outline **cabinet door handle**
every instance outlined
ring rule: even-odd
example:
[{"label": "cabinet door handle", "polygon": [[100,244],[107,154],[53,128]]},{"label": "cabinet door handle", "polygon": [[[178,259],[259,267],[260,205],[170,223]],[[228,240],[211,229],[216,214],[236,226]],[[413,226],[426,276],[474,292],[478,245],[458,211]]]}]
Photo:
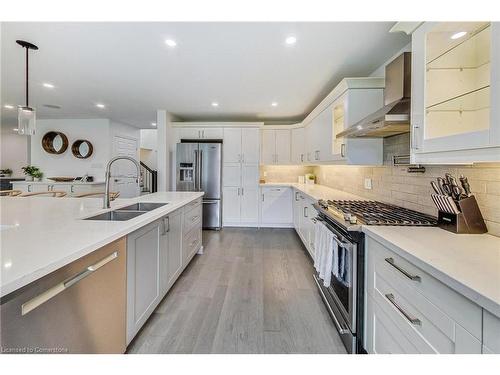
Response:
[{"label": "cabinet door handle", "polygon": [[411,141],[411,146],[410,144],[411,149],[417,150],[418,148],[416,140],[417,140],[417,129],[419,129],[419,126],[415,125],[414,125],[412,130]]},{"label": "cabinet door handle", "polygon": [[243,197],[244,193],[244,189],[242,186],[241,190],[241,194]]},{"label": "cabinet door handle", "polygon": [[204,131],[203,129],[202,132],[202,138],[205,138]]},{"label": "cabinet door handle", "polygon": [[262,197],[262,202],[266,201],[265,200],[265,195],[263,192]]},{"label": "cabinet door handle", "polygon": [[295,193],[295,201],[296,201],[300,200],[298,198],[298,194],[300,193],[296,192]]},{"label": "cabinet door handle", "polygon": [[421,321],[417,318],[412,317],[412,316],[405,311],[395,300],[395,296],[391,293],[387,293],[389,294],[385,294],[386,299],[413,325],[421,325]]},{"label": "cabinet door handle", "polygon": [[99,261],[89,266],[82,271],[76,274],[70,278],[63,281],[42,293],[33,298],[21,305],[21,315],[25,315],[51,299],[63,291],[82,280],[106,264],[112,261],[118,257],[118,252],[116,251],[105,257]]},{"label": "cabinet door handle", "polygon": [[28,185],[27,188],[28,192],[31,192],[32,185]]},{"label": "cabinet door handle", "polygon": [[301,154],[301,162],[304,162],[304,154]]},{"label": "cabinet door handle", "polygon": [[401,267],[396,264],[395,263],[393,258],[391,257],[387,258],[385,258],[385,261],[400,272],[405,276],[411,280],[416,281],[421,281],[421,280],[420,276],[410,274],[409,272],[405,270]]},{"label": "cabinet door handle", "polygon": [[162,235],[164,235],[170,231],[169,217],[167,216],[162,219],[163,225],[163,231]]},{"label": "cabinet door handle", "polygon": [[308,206],[304,207],[304,217],[308,218],[306,217],[308,217],[307,211],[308,207],[306,207]]},{"label": "cabinet door handle", "polygon": [[71,185],[70,191],[72,192],[70,193],[74,193],[74,185]]},{"label": "cabinet door handle", "polygon": [[341,157],[345,157],[345,143],[342,143],[341,146]]},{"label": "cabinet door handle", "polygon": [[246,155],[242,154],[241,161],[243,163],[244,163],[245,157],[244,156]]}]

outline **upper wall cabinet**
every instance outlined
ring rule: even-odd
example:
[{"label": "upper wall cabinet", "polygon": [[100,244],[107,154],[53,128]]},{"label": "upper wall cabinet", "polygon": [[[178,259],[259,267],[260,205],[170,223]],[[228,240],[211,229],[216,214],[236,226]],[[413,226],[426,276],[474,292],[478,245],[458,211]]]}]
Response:
[{"label": "upper wall cabinet", "polygon": [[223,157],[224,163],[234,163],[257,164],[259,163],[259,148],[260,144],[259,137],[259,128],[225,128],[223,132]]},{"label": "upper wall cabinet", "polygon": [[412,34],[412,134],[411,155],[413,163],[451,163],[489,161],[500,161],[500,70],[500,24],[484,22],[449,22],[443,23],[429,22],[422,25]]},{"label": "upper wall cabinet", "polygon": [[300,164],[306,161],[306,134],[304,126],[299,128],[295,128],[291,130],[291,160],[293,164]]},{"label": "upper wall cabinet", "polygon": [[202,139],[223,139],[223,129],[214,127],[199,128],[189,127],[184,127],[182,128],[178,128],[178,140],[187,139],[191,139],[195,140]]},{"label": "upper wall cabinet", "polygon": [[274,164],[290,164],[291,158],[291,129],[266,129],[262,131],[261,156],[261,164],[267,165]]}]

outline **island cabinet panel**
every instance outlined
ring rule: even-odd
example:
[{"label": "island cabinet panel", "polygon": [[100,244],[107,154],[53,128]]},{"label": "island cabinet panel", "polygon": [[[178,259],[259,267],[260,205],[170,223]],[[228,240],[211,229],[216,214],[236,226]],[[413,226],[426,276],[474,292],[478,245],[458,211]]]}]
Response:
[{"label": "island cabinet panel", "polygon": [[127,344],[129,343],[152,313],[162,298],[160,286],[160,261],[162,253],[162,246],[165,240],[161,239],[163,228],[163,220],[158,220],[130,234],[127,239]]},{"label": "island cabinet panel", "polygon": [[[184,214],[185,219],[184,221],[184,225],[181,231],[182,235],[182,270],[187,266],[194,256],[200,249],[202,245],[202,220],[200,215],[193,214],[193,212],[196,212],[199,206],[191,207],[186,206]],[[193,218],[188,220],[186,222],[186,218]]]},{"label": "island cabinet panel", "polygon": [[494,315],[487,310],[483,310],[483,353],[488,354],[500,354],[500,318]]},{"label": "island cabinet panel", "polygon": [[181,273],[183,268],[182,245],[182,210],[178,210],[162,219],[161,253],[160,264],[161,291],[162,297],[165,295]]},{"label": "island cabinet panel", "polygon": [[366,240],[367,264],[367,293],[365,347],[369,353],[481,353],[482,308],[453,290],[404,258],[368,236]]}]

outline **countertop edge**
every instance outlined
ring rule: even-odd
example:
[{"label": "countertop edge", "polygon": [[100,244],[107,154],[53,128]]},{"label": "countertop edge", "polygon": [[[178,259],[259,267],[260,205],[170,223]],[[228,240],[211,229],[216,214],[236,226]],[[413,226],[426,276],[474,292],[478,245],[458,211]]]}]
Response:
[{"label": "countertop edge", "polygon": [[447,286],[493,314],[500,318],[500,304],[486,296],[483,295],[476,290],[464,284],[446,273],[441,271],[429,263],[410,253],[404,249],[396,245],[385,237],[371,231],[369,227],[363,225],[362,231],[368,236],[381,243],[407,260],[413,263],[424,271],[428,273]]},{"label": "countertop edge", "polygon": [[[137,222],[125,229],[123,229],[112,235],[106,237],[90,246],[85,247],[41,268],[34,271],[27,275],[11,281],[0,288],[0,298],[6,297],[10,294],[47,275],[97,250],[102,247],[107,245],[162,217],[183,207],[193,201],[203,196],[204,192],[192,192],[193,196],[186,198],[175,204],[168,204],[168,205],[146,213],[138,217],[131,219],[131,221],[136,220]],[[130,200],[126,200],[128,201],[107,210],[101,210],[95,214],[113,210],[131,204]],[[78,219],[82,219],[90,215],[85,215]],[[158,199],[157,202],[161,202],[164,200]],[[134,199],[140,201],[140,197]]]}]

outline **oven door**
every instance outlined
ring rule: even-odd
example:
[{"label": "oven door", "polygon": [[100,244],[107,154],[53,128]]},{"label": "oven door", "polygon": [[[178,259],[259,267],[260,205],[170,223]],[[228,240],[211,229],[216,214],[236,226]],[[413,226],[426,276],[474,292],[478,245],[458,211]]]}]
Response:
[{"label": "oven door", "polygon": [[[337,277],[332,271],[330,286],[326,288],[322,281],[316,273],[314,278],[323,300],[327,306],[329,312],[349,353],[356,353],[356,338],[357,326],[356,322],[357,300],[357,244],[344,236],[327,222],[323,220],[323,222],[330,231],[334,234],[334,238],[338,246],[338,256],[343,258],[345,263],[343,268],[350,274]],[[340,257],[338,263],[342,265]]]}]

